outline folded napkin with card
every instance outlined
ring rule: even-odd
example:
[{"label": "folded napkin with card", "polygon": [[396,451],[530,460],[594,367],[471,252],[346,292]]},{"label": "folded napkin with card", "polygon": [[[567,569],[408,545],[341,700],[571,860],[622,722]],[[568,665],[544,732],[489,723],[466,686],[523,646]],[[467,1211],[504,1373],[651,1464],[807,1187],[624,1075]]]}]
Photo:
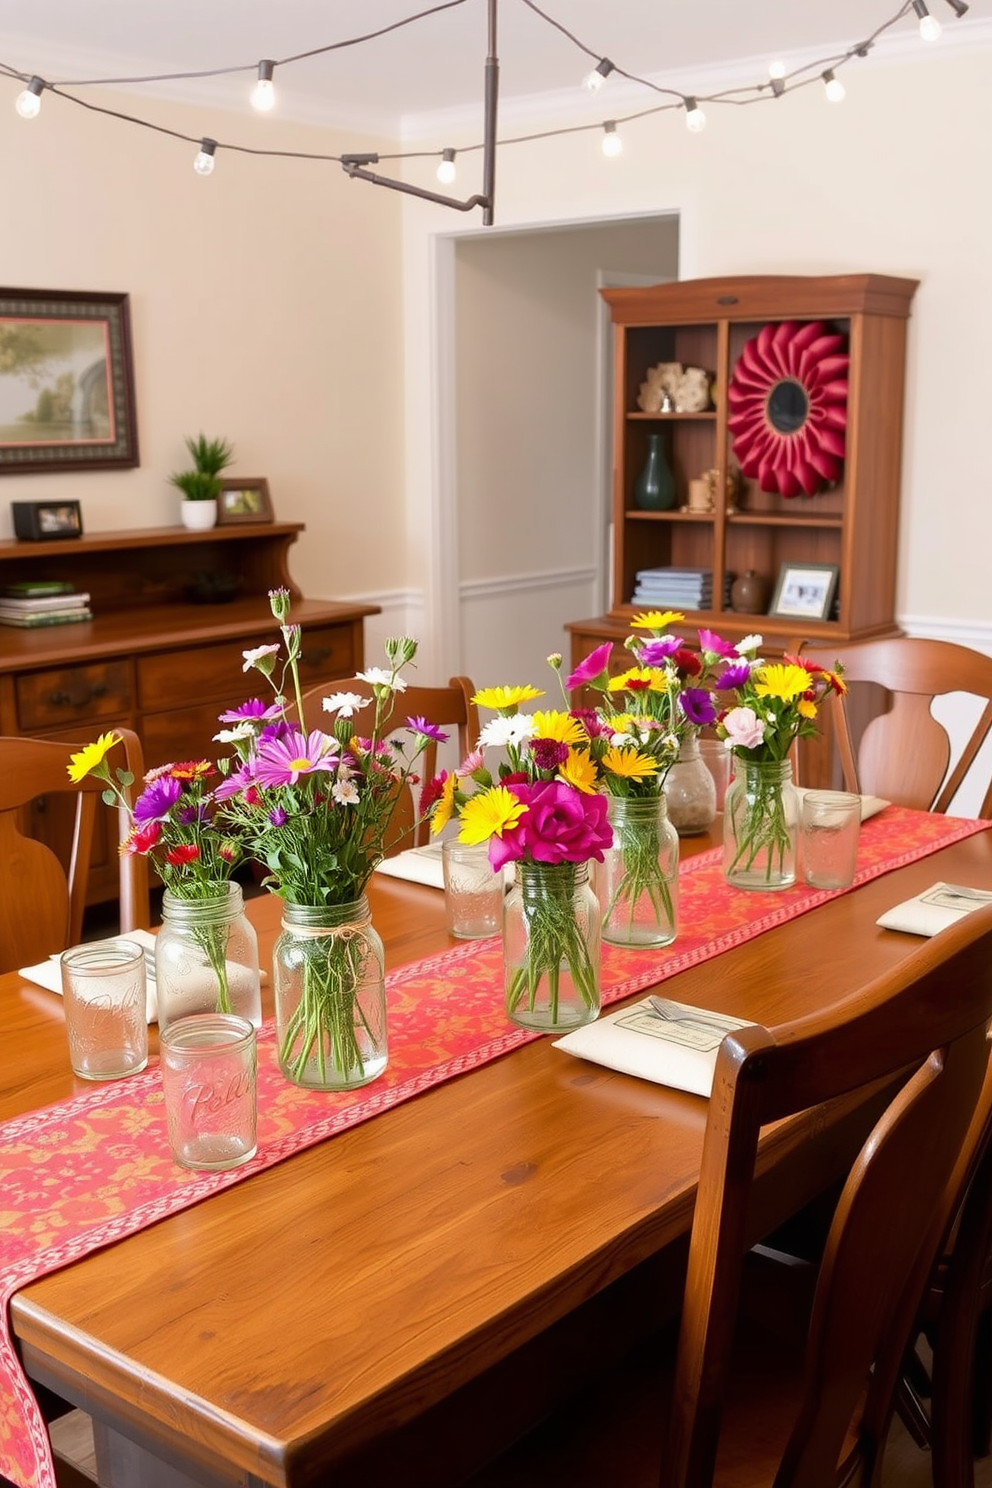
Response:
[{"label": "folded napkin with card", "polygon": [[442,847],[440,841],[423,846],[407,850],[385,859],[377,865],[376,872],[382,874],[433,887],[443,889]]},{"label": "folded napkin with card", "polygon": [[[147,1022],[151,1024],[157,1020],[157,1004],[154,957],[155,936],[146,930],[137,929],[113,938],[133,941],[145,950],[146,987],[147,999],[146,1010]],[[60,953],[56,953],[47,960],[32,966],[19,969],[18,975],[62,996]]]},{"label": "folded napkin with card", "polygon": [[[871,795],[861,795],[861,822],[867,820],[891,804],[888,800]],[[799,798],[800,808],[802,804],[802,798],[808,791],[817,788],[796,786],[796,793]]]},{"label": "folded napkin with card", "polygon": [[941,882],[937,882],[913,898],[906,900],[884,913],[876,922],[880,927],[930,937],[951,926],[967,914],[992,901],[992,892]]},{"label": "folded napkin with card", "polygon": [[630,1075],[706,1097],[711,1093],[717,1053],[725,1034],[749,1026],[749,1022],[659,997],[651,997],[575,1030],[554,1042],[554,1047]]}]

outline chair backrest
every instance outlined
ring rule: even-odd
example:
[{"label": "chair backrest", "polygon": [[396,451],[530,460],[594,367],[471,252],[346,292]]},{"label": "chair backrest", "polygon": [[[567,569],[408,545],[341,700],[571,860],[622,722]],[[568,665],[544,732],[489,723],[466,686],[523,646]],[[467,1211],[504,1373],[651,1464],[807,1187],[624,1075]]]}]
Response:
[{"label": "chair backrest", "polygon": [[[399,729],[407,717],[421,717],[440,728],[457,728],[459,759],[463,759],[477,744],[480,728],[478,711],[472,699],[477,689],[468,677],[455,676],[446,687],[410,687],[395,696],[391,725]],[[429,839],[429,822],[418,823],[416,800],[412,791],[407,791],[398,802],[392,818],[388,856],[408,848],[425,844]],[[322,707],[322,699],[337,692],[355,692],[372,700],[371,685],[358,677],[319,685],[303,695],[303,721],[307,728],[327,730],[331,720]],[[420,783],[429,780],[437,772],[437,744],[430,739],[418,762],[417,778]],[[361,734],[361,713],[356,720],[356,731]]]},{"label": "chair backrest", "polygon": [[[71,756],[85,746],[23,737],[1,737],[0,742],[0,973],[37,962],[80,941],[81,936],[97,811],[109,811],[99,800],[105,783],[89,776],[78,785],[71,783],[67,770]],[[71,811],[71,843],[67,868],[51,848],[25,833],[26,807],[35,800],[57,796],[65,798]],[[122,932],[150,926],[147,862],[142,857],[120,855],[120,923]],[[139,737],[128,729],[114,728],[124,747],[111,752],[110,764],[130,770],[139,782],[145,770]],[[126,830],[125,821],[113,816],[115,845]]]},{"label": "chair backrest", "polygon": [[[891,694],[889,710],[870,718],[855,749],[851,716],[859,711],[853,695],[834,698],[834,722],[846,789],[875,794],[900,805],[946,813],[992,726],[992,657],[951,642],[907,637],[898,637],[834,647],[803,645],[800,655],[830,669],[840,660],[847,684],[873,684]],[[960,692],[973,695],[985,703],[980,717],[950,773],[951,744],[946,730],[930,713],[934,697]],[[992,816],[992,777],[986,783],[979,815]]]},{"label": "chair backrest", "polygon": [[[987,1022],[992,1012],[992,906],[987,906],[926,943],[895,969],[827,1011],[770,1030],[754,1025],[723,1039],[708,1112],[680,1335],[664,1488],[708,1488],[712,1478],[743,1255],[749,1242],[747,1210],[762,1126],[816,1105],[911,1072],[880,1118],[852,1168],[837,1207],[819,1272],[810,1328],[803,1398],[775,1488],[826,1488],[844,1480],[837,1466],[846,1443],[870,1471],[889,1417],[901,1357],[917,1305],[958,1193],[948,1181],[969,1138],[988,1066]],[[886,1363],[866,1396],[869,1371],[880,1358]]]}]

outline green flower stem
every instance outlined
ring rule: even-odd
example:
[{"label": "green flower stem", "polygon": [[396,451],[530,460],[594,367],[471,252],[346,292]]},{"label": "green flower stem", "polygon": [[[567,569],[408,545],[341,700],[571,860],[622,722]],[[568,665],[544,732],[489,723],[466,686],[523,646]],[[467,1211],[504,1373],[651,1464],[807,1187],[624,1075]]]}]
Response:
[{"label": "green flower stem", "polygon": [[364,1078],[365,1069],[355,1025],[356,1015],[371,1039],[372,1034],[358,995],[365,947],[361,930],[356,927],[344,927],[331,934],[319,934],[301,943],[302,964],[301,968],[302,996],[287,1023],[279,1051],[280,1062],[294,1080],[302,1084],[308,1063],[315,1057],[320,1081],[326,1081],[328,1056],[334,1074],[343,1079]]},{"label": "green flower stem", "polygon": [[604,923],[610,921],[618,905],[626,899],[629,910],[628,932],[633,932],[638,902],[645,896],[651,901],[658,925],[674,926],[674,915],[671,888],[661,869],[659,859],[662,849],[661,836],[656,818],[649,821],[634,822],[627,819],[613,820],[614,844],[619,846],[623,865],[623,873],[615,887],[604,914]]},{"label": "green flower stem", "polygon": [[227,969],[228,926],[224,923],[208,924],[192,924],[191,929],[192,936],[203,952],[216,978],[218,989],[216,1011],[226,1015],[233,1011],[230,996]]},{"label": "green flower stem", "polygon": [[563,864],[534,876],[528,872],[530,865],[521,864],[522,913],[527,932],[527,943],[524,963],[508,973],[506,996],[507,1013],[512,1016],[526,996],[528,1012],[534,1013],[542,980],[547,979],[551,1025],[558,1024],[561,992],[561,972],[564,965],[586,1009],[597,1006],[599,998],[598,977],[583,931],[576,921],[574,904],[575,864]]},{"label": "green flower stem", "polygon": [[767,884],[787,873],[787,860],[794,850],[793,833],[789,823],[783,788],[789,785],[790,776],[785,773],[788,767],[781,762],[770,762],[766,765],[742,762],[742,775],[739,781],[741,809],[734,808],[728,820],[725,814],[725,829],[732,833],[733,855],[727,863],[727,875],[752,872],[764,853],[763,876]]}]

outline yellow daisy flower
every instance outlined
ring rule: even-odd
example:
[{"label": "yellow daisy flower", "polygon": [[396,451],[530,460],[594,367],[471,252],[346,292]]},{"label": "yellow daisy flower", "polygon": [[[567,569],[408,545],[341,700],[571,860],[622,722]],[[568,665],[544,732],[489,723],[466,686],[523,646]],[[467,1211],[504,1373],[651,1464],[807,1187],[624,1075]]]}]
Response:
[{"label": "yellow daisy flower", "polygon": [[458,784],[458,776],[453,770],[447,777],[443,784],[442,791],[435,805],[431,818],[431,832],[433,836],[439,834],[451,819],[455,809],[455,794]]},{"label": "yellow daisy flower", "polygon": [[797,710],[801,717],[808,719],[814,719],[817,715],[817,708],[815,702],[809,699],[801,698],[797,706]]},{"label": "yellow daisy flower", "polygon": [[120,736],[111,732],[100,736],[96,741],[87,745],[80,751],[70,757],[71,761],[67,768],[68,775],[73,783],[79,783],[99,765],[113,746],[120,742]]},{"label": "yellow daisy flower", "polygon": [[789,664],[770,664],[760,669],[755,678],[755,691],[759,696],[777,698],[789,703],[812,687],[812,679],[809,673],[801,666]]},{"label": "yellow daisy flower", "polygon": [[523,702],[544,696],[544,692],[529,685],[521,686],[501,686],[485,688],[477,692],[471,700],[477,705],[499,711],[516,709]]},{"label": "yellow daisy flower", "polygon": [[548,739],[571,744],[584,743],[588,741],[588,736],[580,721],[569,714],[559,711],[538,711],[533,714],[534,739]]},{"label": "yellow daisy flower", "polygon": [[474,796],[463,805],[460,819],[461,823],[458,840],[469,845],[480,844],[489,840],[492,835],[502,836],[504,830],[515,825],[521,816],[529,807],[504,786],[495,786]]},{"label": "yellow daisy flower", "polygon": [[558,778],[565,783],[574,787],[584,794],[596,794],[598,772],[594,761],[586,751],[570,748],[567,758],[558,770]]},{"label": "yellow daisy flower", "polygon": [[642,691],[647,690],[666,693],[669,689],[669,681],[664,671],[658,668],[640,666],[631,669],[619,676],[609,679],[608,687],[611,692],[624,691]]},{"label": "yellow daisy flower", "polygon": [[673,623],[685,621],[685,616],[682,612],[664,611],[651,611],[639,615],[633,618],[630,623],[633,628],[656,630],[661,630]]},{"label": "yellow daisy flower", "polygon": [[627,779],[642,779],[658,774],[658,764],[654,758],[634,748],[619,749],[611,746],[602,758],[602,767],[616,776]]}]

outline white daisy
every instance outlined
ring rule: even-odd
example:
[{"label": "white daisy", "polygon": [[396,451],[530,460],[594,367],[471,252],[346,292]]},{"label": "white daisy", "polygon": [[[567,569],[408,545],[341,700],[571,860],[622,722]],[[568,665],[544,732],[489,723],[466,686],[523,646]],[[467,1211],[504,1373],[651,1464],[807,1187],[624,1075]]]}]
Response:
[{"label": "white daisy", "polygon": [[340,692],[322,699],[322,707],[325,712],[335,713],[344,718],[353,717],[356,712],[367,705],[369,699],[354,692]]}]

